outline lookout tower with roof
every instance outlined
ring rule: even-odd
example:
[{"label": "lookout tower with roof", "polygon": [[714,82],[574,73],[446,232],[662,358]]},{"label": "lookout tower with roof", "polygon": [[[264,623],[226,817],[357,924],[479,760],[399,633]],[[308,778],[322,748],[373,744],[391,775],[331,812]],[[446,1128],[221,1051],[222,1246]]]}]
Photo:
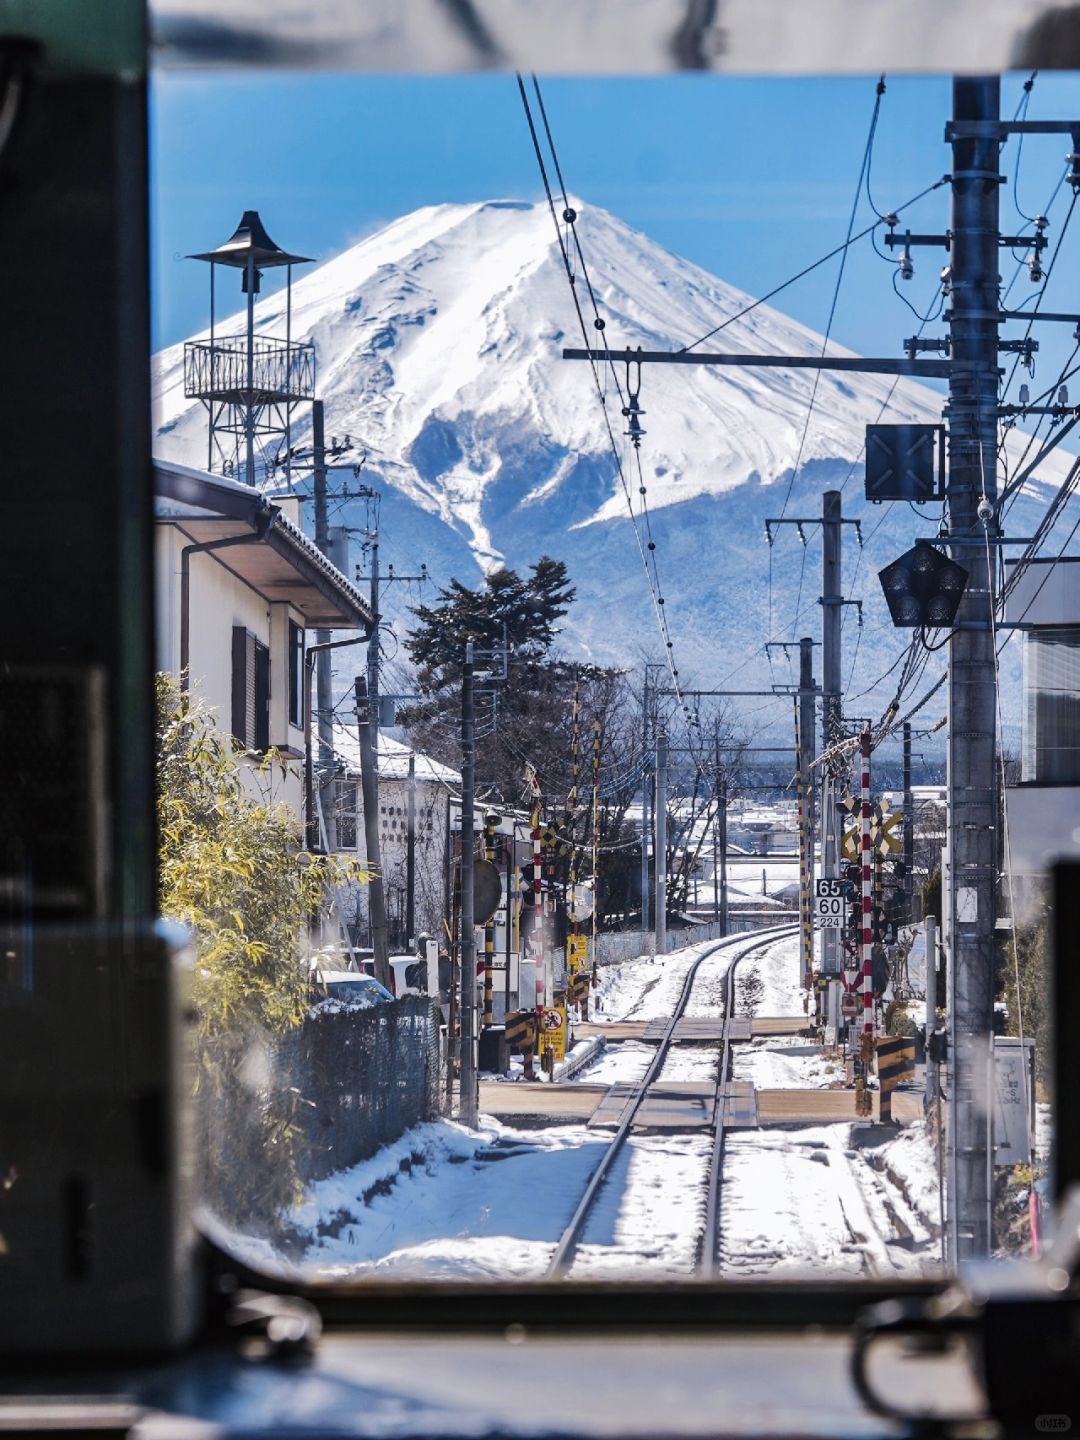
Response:
[{"label": "lookout tower with roof", "polygon": [[[202,400],[209,416],[208,468],[256,485],[256,447],[288,451],[292,408],[298,403],[313,399],[315,383],[315,357],[313,344],[294,342],[291,336],[291,286],[293,265],[311,262],[309,258],[285,252],[270,239],[256,210],[245,211],[235,233],[215,251],[188,256],[210,265],[210,339],[186,342],[184,352],[184,397]],[[246,328],[238,333],[217,334],[214,291],[218,266],[242,271],[242,292],[246,297]],[[255,301],[264,269],[286,267],[284,338],[255,331]]]}]

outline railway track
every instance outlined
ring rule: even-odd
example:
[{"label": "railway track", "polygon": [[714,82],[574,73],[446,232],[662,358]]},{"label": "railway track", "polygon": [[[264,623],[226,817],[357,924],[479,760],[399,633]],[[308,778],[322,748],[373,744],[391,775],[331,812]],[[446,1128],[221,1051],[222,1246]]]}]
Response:
[{"label": "railway track", "polygon": [[595,1203],[632,1130],[638,1112],[652,1084],[659,1078],[674,1040],[676,1029],[687,1008],[700,967],[718,954],[731,949],[738,949],[725,975],[724,1016],[714,1115],[715,1134],[709,1169],[705,1222],[700,1263],[703,1274],[713,1274],[716,1268],[724,1131],[723,1121],[730,1062],[730,1021],[734,1008],[734,982],[736,966],[744,958],[797,931],[797,926],[785,925],[758,932],[751,941],[745,934],[727,937],[704,951],[689,968],[668,1027],[646,1072],[629,1101],[618,1125],[553,1253],[547,1272],[548,1279],[566,1276]]}]

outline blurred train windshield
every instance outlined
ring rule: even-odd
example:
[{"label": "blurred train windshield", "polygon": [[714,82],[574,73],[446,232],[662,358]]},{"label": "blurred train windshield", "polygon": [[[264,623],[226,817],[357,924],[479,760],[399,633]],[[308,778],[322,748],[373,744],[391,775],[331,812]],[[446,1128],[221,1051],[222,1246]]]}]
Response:
[{"label": "blurred train windshield", "polygon": [[[573,77],[160,70],[152,76],[153,344],[162,911],[194,931],[204,1223],[246,1258],[340,1280],[913,1278],[941,1273],[969,1254],[1032,1254],[1049,1165],[1046,862],[1076,847],[1080,606],[1075,500],[1076,336],[1038,315],[1074,312],[1079,254],[1068,134],[1014,131],[953,149],[948,122],[1073,120],[1080,112],[1075,76],[1026,70],[956,87],[946,75]],[[943,456],[945,402],[958,426],[957,355],[991,377],[979,419]],[[991,260],[961,233],[976,215],[994,231]],[[972,293],[1007,313],[1000,326],[971,319]]]}]

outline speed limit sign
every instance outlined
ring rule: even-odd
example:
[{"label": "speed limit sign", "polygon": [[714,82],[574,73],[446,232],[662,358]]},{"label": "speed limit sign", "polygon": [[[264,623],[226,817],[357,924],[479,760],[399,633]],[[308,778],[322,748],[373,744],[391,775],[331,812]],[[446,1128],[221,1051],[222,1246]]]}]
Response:
[{"label": "speed limit sign", "polygon": [[824,877],[816,880],[813,907],[813,924],[815,929],[844,929],[847,909],[846,883],[835,877]]}]

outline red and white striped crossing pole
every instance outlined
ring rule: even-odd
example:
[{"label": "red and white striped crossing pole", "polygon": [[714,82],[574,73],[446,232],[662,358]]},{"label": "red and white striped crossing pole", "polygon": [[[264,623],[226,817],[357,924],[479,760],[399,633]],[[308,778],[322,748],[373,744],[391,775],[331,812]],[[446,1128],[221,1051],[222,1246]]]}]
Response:
[{"label": "red and white striped crossing pole", "polygon": [[870,783],[871,735],[868,727],[861,733],[860,746],[862,764],[861,787],[861,881],[863,1033],[872,1036],[874,1031],[873,992],[873,926],[871,811]]},{"label": "red and white striped crossing pole", "polygon": [[533,944],[535,960],[536,995],[534,999],[538,1013],[549,999],[546,993],[547,962],[542,901],[542,850],[541,795],[539,775],[534,772],[532,779],[533,800],[532,823],[533,866],[532,873],[533,905]]}]

